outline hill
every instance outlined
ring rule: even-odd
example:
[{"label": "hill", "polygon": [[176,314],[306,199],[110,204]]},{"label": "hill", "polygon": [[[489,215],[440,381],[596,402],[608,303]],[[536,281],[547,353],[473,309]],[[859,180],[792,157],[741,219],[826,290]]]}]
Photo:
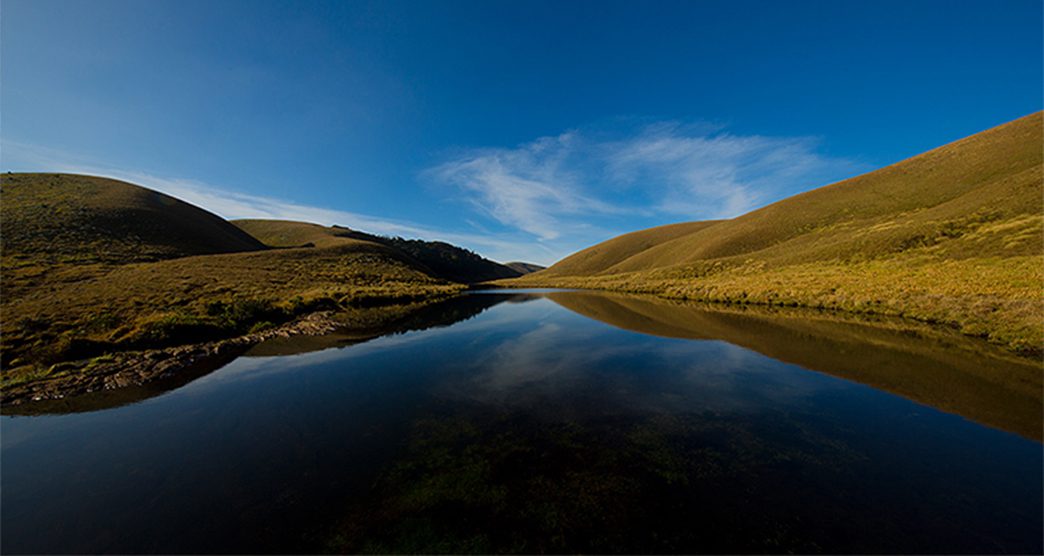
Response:
[{"label": "hill", "polygon": [[266,246],[213,213],[164,194],[135,185],[107,178],[64,174],[6,174],[0,183],[4,257],[11,261],[32,261],[42,263],[119,263],[153,261],[195,255],[263,250]]},{"label": "hill", "polygon": [[521,272],[482,257],[471,251],[443,242],[380,236],[338,226],[327,227],[308,223],[274,220],[248,220],[233,220],[234,224],[269,246],[276,247],[326,247],[361,241],[385,246],[395,250],[429,274],[440,279],[460,283],[472,283],[520,276]]},{"label": "hill", "polygon": [[200,208],[146,188],[106,178],[57,174],[6,174],[0,177],[3,228],[0,261],[3,295],[0,299],[0,377],[5,388],[37,381],[62,381],[85,367],[70,362],[92,358],[92,372],[107,364],[109,354],[203,342],[270,328],[316,310],[348,310],[349,315],[361,314],[356,309],[367,308],[366,327],[381,321],[380,314],[401,314],[397,307],[429,302],[463,290],[473,271],[481,280],[519,275],[514,271],[449,244],[373,236],[358,231],[292,222],[260,222],[232,224]]},{"label": "hill", "polygon": [[303,222],[279,220],[259,219],[242,219],[229,221],[235,226],[258,240],[266,246],[280,248],[307,247],[328,247],[347,244],[364,240],[354,238],[350,230]]},{"label": "hill", "polygon": [[949,324],[1027,353],[1040,353],[1043,338],[1041,286],[1044,276],[1044,187],[1042,183],[1042,113],[1033,114],[876,171],[797,195],[731,220],[677,224],[623,235],[577,253],[542,271],[514,281],[513,285],[576,286],[658,293],[665,296],[727,302],[802,305],[860,312],[878,312]]},{"label": "hill", "polygon": [[572,276],[598,274],[609,272],[618,265],[636,255],[659,245],[678,238],[684,237],[718,223],[718,221],[700,221],[666,225],[624,234],[575,253],[556,263],[549,268],[546,274]]}]

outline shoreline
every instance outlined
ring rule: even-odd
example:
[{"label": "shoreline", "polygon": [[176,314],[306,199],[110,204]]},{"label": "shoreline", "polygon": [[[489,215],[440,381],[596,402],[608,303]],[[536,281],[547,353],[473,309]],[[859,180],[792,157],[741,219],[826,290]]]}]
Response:
[{"label": "shoreline", "polygon": [[[523,289],[546,289],[577,290],[628,295],[648,296],[668,301],[704,303],[725,307],[758,307],[808,310],[846,315],[856,318],[863,316],[875,316],[893,318],[956,332],[969,338],[978,339],[1015,356],[1040,362],[1044,360],[1044,346],[1034,346],[1030,340],[1020,347],[1014,347],[1011,338],[997,336],[995,331],[970,326],[968,322],[955,319],[945,319],[918,315],[915,307],[904,308],[865,302],[854,308],[823,299],[806,301],[795,296],[784,298],[762,300],[752,297],[736,299],[726,294],[719,296],[697,294],[687,291],[673,291],[679,288],[674,284],[651,285],[646,287],[614,287],[610,285],[582,284],[571,282],[567,276],[563,282],[505,283],[501,281],[485,284],[487,288],[508,290]],[[1015,340],[1025,340],[1017,336]]]},{"label": "shoreline", "polygon": [[51,366],[43,376],[0,386],[0,412],[7,414],[7,409],[17,407],[20,414],[33,405],[72,400],[97,393],[110,393],[172,381],[201,376],[225,364],[256,345],[269,340],[302,336],[322,337],[338,332],[368,337],[385,333],[404,318],[433,304],[459,297],[464,290],[458,289],[451,292],[439,291],[408,297],[367,297],[361,303],[330,309],[321,309],[305,313],[278,326],[234,336],[171,346],[112,352],[95,357],[60,362]]},{"label": "shoreline", "polygon": [[[58,363],[51,370],[52,375],[10,386],[4,386],[0,392],[0,405],[6,408],[17,407],[22,411],[36,402],[54,402],[90,394],[144,386],[161,380],[177,378],[193,369],[205,367],[214,362],[221,366],[256,344],[272,339],[299,336],[323,336],[342,330],[373,330],[375,324],[363,322],[352,323],[334,317],[344,311],[322,310],[309,313],[276,327],[235,337],[162,348],[119,352],[98,357]],[[896,312],[870,309],[855,311],[838,306],[751,300],[738,301],[705,297],[688,297],[650,289],[635,289],[583,286],[487,283],[473,286],[464,292],[484,289],[510,291],[533,288],[569,291],[587,291],[603,294],[646,297],[672,303],[695,303],[736,310],[746,309],[779,310],[828,314],[856,321],[869,317],[891,319],[956,333],[971,339],[975,339],[1020,359],[1040,361],[1040,353],[1014,350],[981,334],[968,334],[957,323],[934,321]],[[447,298],[441,295],[419,302],[425,305]]]},{"label": "shoreline", "polygon": [[53,376],[4,387],[0,395],[0,404],[7,407],[42,401],[52,401],[102,391],[108,391],[134,386],[141,386],[154,381],[171,377],[191,367],[196,366],[270,339],[305,335],[316,336],[328,334],[346,326],[332,317],[336,312],[327,310],[309,313],[285,324],[265,330],[225,339],[161,348],[113,353],[93,358],[59,363],[52,367]]}]

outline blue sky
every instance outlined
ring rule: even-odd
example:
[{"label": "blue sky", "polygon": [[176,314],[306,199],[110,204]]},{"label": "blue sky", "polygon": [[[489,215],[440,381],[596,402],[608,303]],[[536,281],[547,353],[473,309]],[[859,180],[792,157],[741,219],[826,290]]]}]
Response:
[{"label": "blue sky", "polygon": [[1042,108],[1042,10],[1040,1],[631,2],[585,1],[548,2],[306,2],[1,0],[0,5],[0,166],[5,171],[76,171],[107,175],[160,189],[229,217],[279,217],[350,226],[373,232],[452,241],[499,260],[526,260],[545,264],[618,233],[678,221],[735,216],[780,198],[871,170]]}]

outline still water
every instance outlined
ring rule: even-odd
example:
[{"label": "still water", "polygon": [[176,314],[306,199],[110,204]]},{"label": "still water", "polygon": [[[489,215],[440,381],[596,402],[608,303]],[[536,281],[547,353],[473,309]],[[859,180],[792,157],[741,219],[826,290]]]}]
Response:
[{"label": "still water", "polygon": [[48,414],[2,416],[2,549],[3,553],[276,552],[834,552],[1041,553],[1042,545],[1041,365],[945,333],[888,321],[853,323],[816,313],[720,309],[585,292],[476,293],[426,309],[401,322],[400,331],[364,341],[338,336],[278,341],[256,347],[216,370],[159,388],[53,407]]}]

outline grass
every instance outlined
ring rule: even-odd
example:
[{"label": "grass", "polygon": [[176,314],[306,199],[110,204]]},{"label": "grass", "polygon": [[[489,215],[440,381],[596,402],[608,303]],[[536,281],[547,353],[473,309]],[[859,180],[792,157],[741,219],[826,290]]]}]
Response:
[{"label": "grass", "polygon": [[1044,191],[1042,184],[1042,114],[1036,113],[874,172],[804,193],[731,220],[674,225],[628,234],[574,254],[546,270],[498,284],[508,286],[575,287],[651,293],[671,298],[733,303],[800,306],[902,316],[926,322],[948,325],[1027,355],[1040,355],[1044,346]]},{"label": "grass", "polygon": [[85,358],[107,352],[188,343],[244,333],[257,326],[277,324],[313,310],[396,304],[456,293],[465,287],[431,278],[379,248],[341,247],[325,249],[294,249],[189,257],[151,263],[136,263],[100,270],[94,275],[70,282],[44,281],[15,299],[4,297],[3,359],[5,379],[66,360]]},{"label": "grass", "polygon": [[122,351],[182,344],[233,336],[281,323],[305,313],[321,309],[390,307],[453,294],[466,287],[432,275],[411,256],[389,245],[349,238],[314,247],[272,249],[235,226],[197,207],[137,186],[95,177],[46,174],[9,174],[2,177],[3,207],[2,282],[0,356],[3,384],[12,385],[61,373],[62,363]]},{"label": "grass", "polygon": [[1030,257],[941,260],[922,258],[877,259],[858,263],[805,264],[769,269],[755,264],[730,268],[685,266],[654,271],[592,277],[531,278],[506,282],[509,286],[583,288],[659,295],[667,299],[695,300],[735,304],[805,307],[869,314],[892,315],[955,328],[965,334],[982,337],[1018,353],[1036,357],[1044,343],[1044,303],[1041,299],[1040,285],[1044,280],[1044,257]]},{"label": "grass", "polygon": [[261,250],[266,248],[256,239],[212,213],[158,192],[116,180],[89,176],[62,174],[8,174],[0,178],[0,188],[2,192],[3,252],[5,267],[96,264],[117,264],[159,260],[194,255]]}]

